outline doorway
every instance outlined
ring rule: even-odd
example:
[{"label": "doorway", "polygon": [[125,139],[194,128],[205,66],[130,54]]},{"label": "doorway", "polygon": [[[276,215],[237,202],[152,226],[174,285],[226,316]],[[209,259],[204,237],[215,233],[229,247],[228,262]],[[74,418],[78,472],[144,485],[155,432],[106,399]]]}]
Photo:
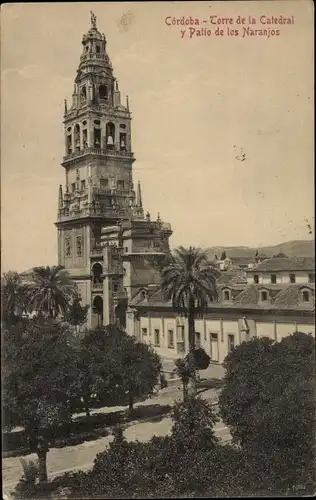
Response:
[{"label": "doorway", "polygon": [[218,338],[218,334],[216,333],[210,333],[210,356],[212,361],[214,362],[218,362],[219,360],[219,351]]}]

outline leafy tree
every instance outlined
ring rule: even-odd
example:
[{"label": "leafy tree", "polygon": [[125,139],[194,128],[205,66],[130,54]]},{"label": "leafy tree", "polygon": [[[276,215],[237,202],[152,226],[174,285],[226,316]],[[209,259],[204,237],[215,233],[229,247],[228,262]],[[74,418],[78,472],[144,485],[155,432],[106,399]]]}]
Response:
[{"label": "leafy tree", "polygon": [[218,276],[218,272],[213,264],[209,261],[205,252],[198,248],[191,247],[187,249],[179,247],[161,269],[161,288],[164,293],[167,300],[171,300],[173,308],[176,311],[184,314],[188,319],[189,341],[193,387],[193,392],[196,392],[195,381],[195,362],[194,358],[195,342],[195,319],[206,312],[209,303],[217,300],[217,291],[216,280]]},{"label": "leafy tree", "polygon": [[90,416],[90,408],[94,407],[96,399],[93,395],[95,394],[103,379],[100,376],[101,367],[106,361],[105,357],[101,355],[100,351],[94,346],[90,344],[86,345],[80,340],[77,344],[73,346],[73,354],[77,369],[76,387],[75,391],[76,397],[72,399],[73,405],[73,412],[81,410],[85,411],[87,417]]},{"label": "leafy tree", "polygon": [[172,431],[172,437],[176,439],[180,446],[189,447],[196,446],[199,448],[202,446],[208,447],[217,444],[218,440],[215,435],[213,428],[214,426],[219,420],[210,403],[198,396],[189,395],[186,401],[182,402],[176,402],[173,408],[172,415],[173,424]]},{"label": "leafy tree", "polygon": [[199,349],[195,349],[194,354],[195,365],[198,370],[204,370],[208,368],[210,361],[210,357],[205,351],[203,348],[197,348]]},{"label": "leafy tree", "polygon": [[150,346],[136,341],[136,339],[124,333],[121,337],[120,342],[113,346],[110,352],[111,357],[114,362],[118,383],[123,398],[127,394],[130,414],[133,412],[133,405],[136,398],[152,395],[155,387],[159,383],[162,367],[160,358],[156,352]]},{"label": "leafy tree", "polygon": [[76,293],[70,305],[68,310],[65,315],[65,320],[71,325],[75,327],[77,333],[78,333],[79,327],[83,325],[87,322],[87,316],[89,308],[89,305],[83,306],[81,304],[81,300],[78,294]]},{"label": "leafy tree", "polygon": [[[80,373],[77,392],[84,399],[85,410],[88,415],[89,408],[96,404],[115,405],[128,403],[130,412],[132,413],[134,403],[137,398],[152,395],[155,387],[159,382],[162,368],[160,358],[151,347],[137,341],[114,325],[109,325],[105,328],[100,328],[86,332],[82,345],[78,365]],[[91,399],[93,393],[96,397]]]},{"label": "leafy tree", "polygon": [[154,437],[147,442],[127,442],[120,428],[116,430],[114,439],[107,450],[97,455],[91,472],[77,474],[67,483],[72,485],[72,493],[75,497],[122,498],[163,498],[185,496],[194,496],[208,490],[214,479],[213,469],[216,465],[219,453],[218,446],[218,441],[213,432],[213,426],[217,419],[209,403],[198,398],[190,397],[186,403],[177,404],[172,415],[174,423],[170,436]]},{"label": "leafy tree", "polygon": [[270,483],[271,487],[281,492],[289,491],[294,492],[301,484],[307,489],[308,485],[315,485],[315,473],[314,469],[315,451],[314,447],[315,425],[315,341],[312,336],[300,332],[284,338],[281,342],[275,343],[266,338],[256,338],[240,345],[226,357],[224,364],[226,372],[223,389],[219,399],[220,409],[223,420],[230,428],[234,439],[242,448],[246,454],[248,462],[252,463],[252,474],[259,488],[264,487],[266,482]]},{"label": "leafy tree", "polygon": [[7,326],[16,322],[19,321],[25,311],[26,305],[26,291],[21,276],[17,272],[9,271],[8,273],[4,273],[1,279],[1,292],[2,314],[2,318],[3,324]]},{"label": "leafy tree", "polygon": [[29,285],[28,300],[28,305],[29,309],[50,318],[56,318],[61,315],[65,317],[70,308],[70,305],[77,293],[75,283],[71,280],[68,272],[62,266],[42,267],[35,267],[33,270],[33,283]]},{"label": "leafy tree", "polygon": [[24,427],[31,450],[37,454],[39,462],[39,481],[44,484],[47,480],[47,471],[46,462],[49,443],[58,427],[70,421],[71,417],[71,400],[74,396],[77,371],[72,350],[68,345],[63,327],[53,320],[42,320],[36,319],[28,321],[24,332],[17,343],[15,338],[7,334],[4,344],[6,355],[3,372],[3,414],[5,428],[9,430],[19,425]]}]

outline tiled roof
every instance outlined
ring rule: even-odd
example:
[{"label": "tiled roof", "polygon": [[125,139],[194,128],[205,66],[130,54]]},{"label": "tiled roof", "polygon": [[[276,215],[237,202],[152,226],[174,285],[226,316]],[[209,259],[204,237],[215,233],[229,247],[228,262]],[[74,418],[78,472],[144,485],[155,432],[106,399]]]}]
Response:
[{"label": "tiled roof", "polygon": [[252,257],[231,257],[231,261],[234,263],[238,265],[247,265],[249,263],[254,262],[254,258]]},{"label": "tiled roof", "polygon": [[273,258],[266,259],[251,269],[251,272],[256,272],[263,271],[261,272],[278,271],[297,271],[301,270],[306,271],[315,271],[315,259],[311,257],[297,258],[281,258],[275,257]]},{"label": "tiled roof", "polygon": [[[223,308],[234,309],[278,310],[309,311],[313,311],[315,306],[315,284],[298,284],[278,285],[270,284],[266,285],[246,284],[219,284],[218,289],[218,302],[210,304],[210,308],[215,309]],[[161,291],[157,290],[145,300],[141,300],[140,296],[134,298],[132,305],[142,307],[164,307],[169,308],[172,306],[170,301],[166,302]],[[222,289],[231,289],[233,301],[229,302],[223,300]],[[303,289],[310,290],[312,299],[308,302],[302,302],[302,293]],[[269,294],[269,300],[266,302],[260,302],[260,290],[267,290]]]},{"label": "tiled roof", "polygon": [[[315,285],[307,284],[309,285],[299,285],[289,285],[286,290],[282,290],[277,296],[274,302],[275,307],[281,306],[285,307],[294,306],[301,309],[302,307],[304,308],[308,307],[309,309],[313,310],[315,306]],[[311,302],[301,302],[302,292],[305,290],[311,290]]]},{"label": "tiled roof", "polygon": [[232,267],[231,265],[227,270],[223,271],[221,271],[219,277],[217,281],[218,284],[234,284],[244,282],[246,283],[247,279],[246,277],[246,273],[237,266]]}]

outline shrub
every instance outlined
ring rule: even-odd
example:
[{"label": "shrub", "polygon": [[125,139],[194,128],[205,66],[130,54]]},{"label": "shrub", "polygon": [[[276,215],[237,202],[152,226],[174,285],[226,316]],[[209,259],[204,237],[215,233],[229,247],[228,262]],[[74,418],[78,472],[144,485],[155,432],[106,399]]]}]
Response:
[{"label": "shrub", "polygon": [[259,490],[266,488],[267,481],[273,490],[282,493],[289,491],[294,492],[302,485],[309,491],[315,481],[315,471],[314,467],[315,455],[314,437],[315,433],[315,341],[312,336],[300,332],[285,338],[280,342],[274,343],[266,338],[256,338],[251,341],[243,343],[227,356],[225,363],[226,374],[224,380],[224,386],[219,399],[220,411],[224,421],[230,428],[235,441],[242,447],[246,462],[251,465],[251,475],[254,480],[252,487]]}]

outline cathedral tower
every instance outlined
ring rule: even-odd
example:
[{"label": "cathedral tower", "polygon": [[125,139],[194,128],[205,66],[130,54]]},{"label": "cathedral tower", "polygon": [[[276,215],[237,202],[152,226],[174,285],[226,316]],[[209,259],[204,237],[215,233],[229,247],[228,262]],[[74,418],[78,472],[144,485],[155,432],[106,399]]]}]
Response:
[{"label": "cathedral tower", "polygon": [[118,226],[123,221],[145,221],[143,209],[140,185],[134,190],[132,174],[132,167],[134,160],[131,143],[131,116],[127,97],[125,106],[121,102],[120,90],[107,52],[107,42],[105,36],[98,31],[96,24],[96,16],[91,12],[91,28],[82,39],[82,52],[75,80],[71,106],[65,101],[64,123],[65,145],[65,153],[62,164],[65,170],[65,188],[59,187],[58,198],[58,213],[56,225],[58,230],[58,262],[66,268],[77,283],[83,303],[90,305],[88,326],[93,327],[108,321],[110,315],[106,312],[111,305],[103,302],[104,282],[104,252],[101,246],[101,234],[105,228]]}]

